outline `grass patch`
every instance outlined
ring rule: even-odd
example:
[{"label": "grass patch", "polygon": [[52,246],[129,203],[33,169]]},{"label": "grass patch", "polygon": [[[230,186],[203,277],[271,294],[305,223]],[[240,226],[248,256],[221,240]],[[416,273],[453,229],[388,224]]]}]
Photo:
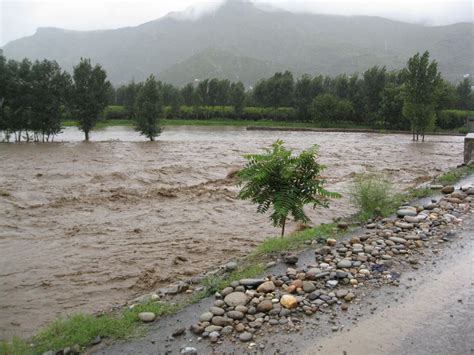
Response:
[{"label": "grass patch", "polygon": [[360,174],[355,177],[350,195],[352,200],[359,209],[358,220],[365,221],[375,217],[385,217],[394,212],[397,206],[401,203],[402,199],[400,195],[395,193],[392,183],[384,176],[372,173],[368,173],[364,174]]},{"label": "grass patch", "polygon": [[326,239],[334,235],[334,229],[337,225],[330,223],[332,224],[322,224],[314,228],[307,229],[299,232],[294,233],[288,236],[268,238],[258,246],[254,255],[271,254],[286,251],[296,250],[302,247],[306,241],[321,238]]},{"label": "grass patch", "polygon": [[0,354],[36,354],[45,352],[50,350],[57,351],[76,344],[82,347],[89,345],[93,339],[99,336],[112,339],[122,339],[139,334],[140,326],[138,315],[141,312],[154,312],[158,317],[175,312],[179,306],[170,304],[150,301],[146,303],[136,305],[133,309],[127,309],[118,314],[107,314],[98,316],[83,314],[76,314],[64,319],[59,319],[54,321],[30,340],[33,346],[30,346],[23,340],[15,338],[10,342],[2,342],[0,345]]},{"label": "grass patch", "polygon": [[417,188],[410,190],[406,196],[409,200],[427,197],[433,194],[433,190],[431,188],[425,187],[421,187],[423,188]]},{"label": "grass patch", "polygon": [[474,173],[474,165],[466,165],[468,166],[464,166],[457,168],[455,168],[439,176],[434,181],[443,185],[450,185],[454,184],[461,179],[466,176],[470,174]]}]

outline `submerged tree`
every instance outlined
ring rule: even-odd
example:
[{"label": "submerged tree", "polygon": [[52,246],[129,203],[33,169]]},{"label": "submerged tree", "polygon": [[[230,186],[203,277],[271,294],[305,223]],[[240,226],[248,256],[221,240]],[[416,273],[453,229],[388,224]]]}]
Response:
[{"label": "submerged tree", "polygon": [[326,168],[317,162],[318,146],[316,145],[298,155],[293,155],[291,150],[285,148],[282,140],[276,140],[271,149],[267,148],[264,154],[252,154],[244,156],[248,161],[245,167],[239,173],[239,186],[243,186],[239,194],[240,199],[249,200],[257,204],[257,213],[265,213],[272,208],[271,219],[275,227],[282,227],[281,235],[284,236],[286,221],[290,213],[296,221],[309,222],[309,218],[304,211],[304,206],[311,203],[314,207],[319,206],[328,207],[328,199],[341,197],[338,193],[330,192],[323,188],[325,181],[319,174]]},{"label": "submerged tree", "polygon": [[422,56],[418,53],[408,60],[407,67],[405,70],[404,101],[403,114],[410,120],[413,134],[413,140],[419,141],[419,135],[422,134],[422,141],[424,141],[425,130],[434,124],[435,116],[435,109],[441,78],[440,74],[438,70],[436,61],[429,62],[429,52],[425,51]]},{"label": "submerged tree", "polygon": [[111,83],[107,79],[106,73],[99,64],[92,67],[90,59],[81,58],[80,63],[74,67],[73,78],[73,83],[71,93],[71,101],[72,111],[79,123],[79,129],[85,133],[85,140],[89,141],[89,132],[95,127],[100,115],[108,104]]},{"label": "submerged tree", "polygon": [[162,113],[162,99],[158,88],[158,84],[153,75],[150,75],[139,91],[136,99],[135,114],[135,118],[136,130],[147,137],[152,141],[161,133],[161,129],[159,126],[159,118]]}]

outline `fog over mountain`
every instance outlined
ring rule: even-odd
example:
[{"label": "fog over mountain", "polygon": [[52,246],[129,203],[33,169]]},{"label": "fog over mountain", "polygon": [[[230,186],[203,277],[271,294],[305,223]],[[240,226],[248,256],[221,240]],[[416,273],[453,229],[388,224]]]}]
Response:
[{"label": "fog over mountain", "polygon": [[426,26],[371,16],[343,16],[294,12],[287,11],[249,2],[232,0],[224,3],[216,9],[210,8],[199,13],[185,12],[174,12],[158,19],[133,27],[126,27],[112,30],[74,31],[55,28],[39,28],[34,35],[9,42],[4,48],[4,53],[8,58],[54,59],[68,71],[82,57],[88,57],[104,66],[112,82],[116,84],[127,82],[132,79],[142,80],[152,73],[162,80],[177,84],[182,84],[198,79],[213,77],[241,80],[248,86],[278,70],[289,69],[297,75],[304,73],[336,75],[340,73],[360,72],[374,65],[385,65],[390,69],[402,68],[409,57],[418,51],[428,50],[439,63],[443,75],[449,80],[456,81],[466,74],[473,74],[473,23],[463,23],[441,26]]}]

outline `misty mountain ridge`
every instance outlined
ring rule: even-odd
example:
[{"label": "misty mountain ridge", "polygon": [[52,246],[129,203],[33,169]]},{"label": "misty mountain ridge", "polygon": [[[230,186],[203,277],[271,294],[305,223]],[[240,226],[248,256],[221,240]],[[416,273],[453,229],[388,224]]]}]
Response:
[{"label": "misty mountain ridge", "polygon": [[115,84],[125,83],[131,80],[142,81],[151,73],[161,80],[180,85],[199,79],[213,77],[240,80],[247,86],[278,71],[289,69],[297,76],[303,73],[335,75],[343,73],[362,72],[374,65],[385,66],[389,69],[399,69],[405,66],[407,59],[415,53],[429,50],[432,58],[436,59],[445,79],[458,82],[465,74],[474,74],[473,23],[465,23],[431,27],[385,19],[380,17],[325,15],[289,12],[284,10],[264,10],[249,2],[233,0],[228,1],[212,12],[205,12],[201,15],[175,12],[135,27],[127,27],[111,30],[75,31],[52,28],[39,28],[34,35],[9,42],[3,49],[5,57],[16,59],[54,59],[65,69],[70,71],[82,56],[90,59],[105,68],[111,81]]}]

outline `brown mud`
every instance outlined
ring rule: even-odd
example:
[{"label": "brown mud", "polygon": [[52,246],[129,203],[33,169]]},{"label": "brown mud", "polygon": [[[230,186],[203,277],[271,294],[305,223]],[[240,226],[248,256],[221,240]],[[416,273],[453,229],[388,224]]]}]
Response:
[{"label": "brown mud", "polygon": [[[252,131],[230,127],[185,127],[167,128],[157,142],[145,142],[131,129],[114,127],[93,134],[89,143],[81,143],[82,134],[71,127],[56,140],[68,142],[45,144],[0,144],[0,339],[15,335],[28,336],[45,323],[59,316],[80,311],[89,312],[121,303],[154,288],[160,287],[178,279],[185,279],[232,258],[244,255],[267,236],[278,234],[264,216],[256,215],[254,205],[236,199],[237,190],[232,172],[244,164],[243,154],[256,152],[280,138],[297,151],[319,143],[321,160],[328,168],[325,172],[328,189],[343,193],[345,197],[332,203],[330,209],[309,210],[313,223],[327,222],[336,217],[355,212],[346,193],[355,174],[371,170],[387,173],[400,189],[413,186],[461,163],[463,142],[461,137],[443,136],[430,137],[427,143],[413,143],[409,135],[385,135],[365,133],[339,133]],[[176,263],[175,256],[182,256],[188,261]],[[118,136],[122,141],[110,141]]]}]

